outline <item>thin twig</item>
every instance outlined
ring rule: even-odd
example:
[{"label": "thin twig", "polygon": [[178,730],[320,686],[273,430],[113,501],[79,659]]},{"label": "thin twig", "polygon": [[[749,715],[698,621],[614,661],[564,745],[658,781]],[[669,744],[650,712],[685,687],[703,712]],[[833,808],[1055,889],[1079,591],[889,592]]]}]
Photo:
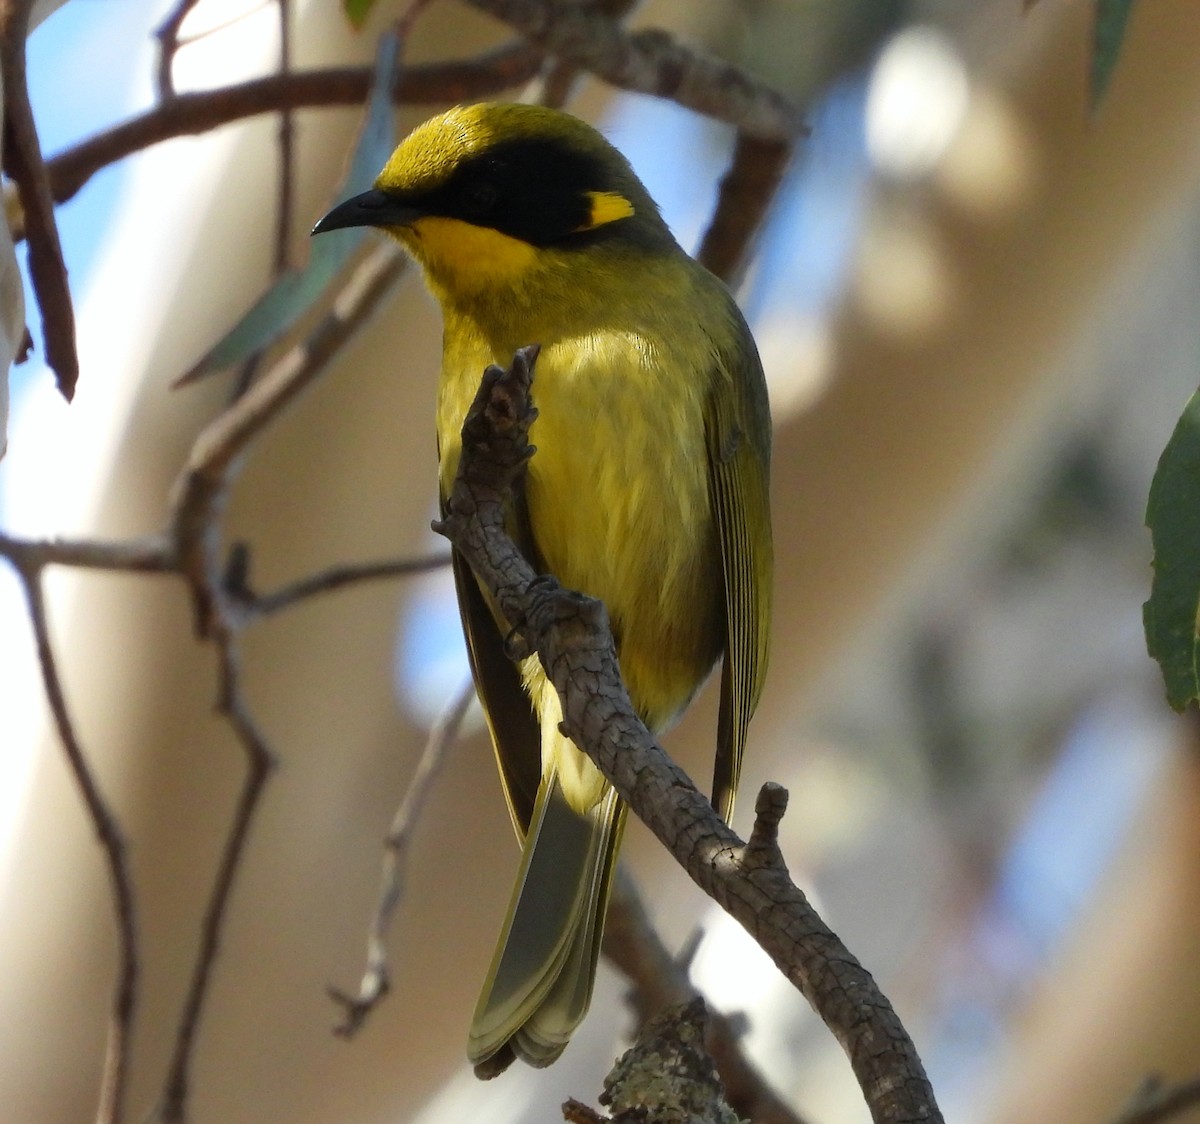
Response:
[{"label": "thin twig", "polygon": [[14,538],[0,531],[0,556],[8,557],[19,570],[27,568],[31,571],[53,564],[86,569],[143,573],[169,573],[178,570],[172,545],[166,534],[157,534],[125,540],[107,541],[101,540],[45,539],[25,540]]},{"label": "thin twig", "polygon": [[188,35],[179,37],[178,44],[180,49],[203,41],[237,26],[266,8],[271,4],[273,0],[256,0],[256,2],[232,11],[227,15]]},{"label": "thin twig", "polygon": [[[276,275],[282,272],[289,266],[289,244],[293,221],[295,165],[294,138],[294,110],[285,107],[279,114],[278,136],[279,154],[275,248],[273,265]],[[291,8],[289,0],[276,0],[280,41],[279,74],[286,77],[291,71]]]},{"label": "thin twig", "polygon": [[229,591],[239,597],[243,614],[248,618],[266,617],[313,597],[365,581],[408,576],[429,572],[446,567],[451,562],[448,553],[419,558],[398,559],[334,566],[291,583],[265,594],[255,594],[245,587]]},{"label": "thin twig", "polygon": [[184,1119],[192,1053],[220,935],[251,823],[273,759],[241,693],[236,636],[247,621],[238,598],[225,592],[225,575],[217,566],[220,524],[233,474],[249,443],[326,368],[333,353],[344,344],[390,290],[404,268],[400,254],[386,247],[372,254],[358,269],[334,307],[301,345],[294,348],[198,435],[174,489],[172,523],[180,566],[193,595],[199,633],[212,639],[218,648],[221,671],[220,704],[246,754],[246,775],[204,921],[201,946],[191,986],[181,1018],[161,1106],[162,1120],[173,1123]]},{"label": "thin twig", "polygon": [[710,803],[659,746],[634,711],[621,677],[606,611],[599,601],[560,588],[547,576],[538,577],[509,538],[504,523],[510,489],[532,454],[527,432],[534,415],[529,395],[537,348],[520,349],[509,371],[490,366],[464,424],[462,454],[446,518],[435,525],[467,559],[504,619],[513,625],[514,649],[536,652],[563,705],[562,731],[587,753],[635,812],[703,890],[744,926],[823,1019],[846,1051],[875,1124],[942,1121],[932,1089],[914,1045],[895,1012],[870,975],[825,924],[790,877],[778,847],[777,830],[788,796],[780,786],[767,783],[758,794],[754,829],[745,843],[722,821]]},{"label": "thin twig", "polygon": [[251,441],[327,367],[330,356],[347,340],[388,292],[403,270],[403,257],[385,247],[364,261],[333,308],[304,342],[294,348],[198,435],[173,491],[172,529],[180,565],[193,595],[198,631],[216,643],[220,662],[220,709],[228,719],[246,754],[246,774],[206,913],[192,982],[181,1016],[160,1110],[162,1120],[173,1123],[185,1119],[191,1058],[221,932],[251,824],[270,769],[272,755],[242,695],[236,635],[246,622],[238,598],[227,595],[218,563],[220,522],[237,462]]},{"label": "thin twig", "polygon": [[25,236],[29,245],[29,274],[41,316],[46,363],[54,372],[58,389],[69,402],[73,398],[79,374],[74,312],[67,279],[67,273],[55,219],[52,193],[29,99],[26,78],[26,40],[32,0],[1,0],[0,5],[0,69],[3,81],[4,127],[3,165],[5,173],[15,182],[24,217]]},{"label": "thin twig", "polygon": [[160,102],[166,102],[176,96],[173,77],[173,66],[174,58],[180,46],[179,31],[188,14],[197,4],[199,0],[177,0],[177,4],[154,32],[159,45],[155,77],[156,92]]},{"label": "thin twig", "polygon": [[[293,219],[295,163],[294,150],[294,111],[285,108],[279,114],[277,135],[278,155],[276,222],[272,267],[272,280],[276,281],[289,267],[289,245]],[[257,375],[265,358],[264,349],[260,349],[245,360],[240,366],[231,389],[229,401],[234,402],[242,397]],[[278,19],[280,42],[279,75],[290,74],[290,6],[287,0],[275,0]]]},{"label": "thin twig", "polygon": [[403,898],[408,853],[413,832],[426,803],[448,748],[457,740],[461,726],[475,695],[473,683],[468,679],[453,696],[431,731],[413,778],[395,815],[388,834],[377,905],[369,928],[366,966],[357,994],[352,996],[336,988],[329,988],[329,994],[342,1007],[343,1019],[333,1030],[339,1037],[350,1038],[360,1029],[367,1016],[388,992],[387,939],[396,910]]},{"label": "thin twig", "polygon": [[803,129],[799,110],[778,92],[733,65],[687,47],[662,30],[627,31],[596,4],[581,4],[574,0],[468,0],[474,6],[509,24],[548,54],[562,58],[617,87],[668,99],[697,112],[736,125],[742,132],[768,139],[791,139]]},{"label": "thin twig", "polygon": [[194,965],[193,974],[177,1029],[174,1047],[165,1082],[160,1118],[169,1124],[185,1121],[193,1049],[205,1003],[225,918],[249,836],[250,828],[275,757],[255,722],[242,692],[236,631],[217,612],[218,630],[214,638],[219,655],[220,671],[219,711],[227,718],[245,753],[246,771],[202,923],[199,948]]},{"label": "thin twig", "polygon": [[134,884],[126,844],[117,820],[101,791],[77,735],[68,706],[52,645],[43,593],[40,564],[29,562],[17,568],[21,577],[47,699],[73,777],[79,789],[106,862],[112,890],[118,941],[118,967],[113,998],[95,1124],[118,1124],[122,1119],[129,1072],[131,1038],[137,1003],[140,968],[138,926]]},{"label": "thin twig", "polygon": [[[121,959],[98,1122],[112,1124],[119,1121],[126,1084],[138,965],[133,889],[121,836],[91,774],[71,725],[51,652],[39,579],[42,567],[59,563],[97,569],[181,574],[203,610],[203,632],[215,642],[220,666],[220,705],[247,756],[245,778],[206,909],[192,980],[182,1012],[160,1106],[163,1121],[185,1119],[191,1060],[232,890],[272,760],[270,749],[256,725],[242,692],[237,636],[254,615],[235,591],[226,591],[219,560],[221,518],[239,458],[249,444],[318,374],[391,290],[406,264],[399,252],[383,246],[360,266],[333,308],[305,341],[272,367],[241,401],[224,412],[199,434],[174,490],[169,527],[165,533],[121,542],[66,540],[21,540],[0,534],[0,553],[9,558],[24,578],[47,691],[63,743],[109,862],[120,934]],[[429,568],[426,560],[337,568],[285,588],[265,600],[261,615],[315,593],[363,579]]]}]

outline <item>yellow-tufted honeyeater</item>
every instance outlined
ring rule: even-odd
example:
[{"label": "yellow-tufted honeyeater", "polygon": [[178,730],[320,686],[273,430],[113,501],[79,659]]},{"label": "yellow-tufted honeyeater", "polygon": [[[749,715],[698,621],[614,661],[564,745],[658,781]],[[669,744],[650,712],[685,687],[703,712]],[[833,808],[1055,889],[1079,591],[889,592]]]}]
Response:
[{"label": "yellow-tufted honeyeater", "polygon": [[[442,502],[451,490],[460,454],[462,423],[487,364],[508,365],[519,346],[541,344],[533,393],[538,412],[529,437],[536,450],[511,513],[511,533],[536,568],[606,603],[626,684],[641,718],[656,733],[671,724],[723,656],[712,804],[730,818],[748,725],[760,694],[767,660],[772,556],[768,495],[770,424],[764,377],[750,332],[726,288],[679,247],[626,159],[590,126],[564,113],[529,105],[485,104],[453,109],[415,129],[398,147],[370,190],[336,207],[315,226],[314,233],[349,226],[377,226],[398,239],[420,265],[444,316],[444,350],[436,418]],[[542,1067],[558,1058],[589,1006],[608,896],[626,808],[590,760],[560,733],[561,704],[535,655],[516,666],[503,652],[506,630],[463,559],[454,556],[454,577],[476,688],[485,709],[509,809],[523,849],[515,890],[470,1029],[469,1054],[479,1076],[494,1076],[516,1057]]]}]

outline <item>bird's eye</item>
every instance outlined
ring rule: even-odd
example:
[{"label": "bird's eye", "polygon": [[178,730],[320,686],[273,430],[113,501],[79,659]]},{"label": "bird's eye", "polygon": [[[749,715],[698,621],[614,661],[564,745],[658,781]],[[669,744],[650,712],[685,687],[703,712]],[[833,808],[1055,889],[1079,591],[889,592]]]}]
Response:
[{"label": "bird's eye", "polygon": [[461,201],[464,209],[470,215],[479,216],[488,212],[495,204],[498,194],[496,186],[491,182],[484,180],[476,180],[466,185],[462,193]]}]

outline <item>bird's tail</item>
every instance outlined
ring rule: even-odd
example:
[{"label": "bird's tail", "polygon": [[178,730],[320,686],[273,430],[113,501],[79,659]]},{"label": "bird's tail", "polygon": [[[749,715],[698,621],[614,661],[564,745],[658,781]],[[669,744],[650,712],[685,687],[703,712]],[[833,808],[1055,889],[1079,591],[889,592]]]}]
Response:
[{"label": "bird's tail", "polygon": [[544,774],[526,836],[516,884],[495,954],[472,1020],[467,1052],[479,1077],[497,1076],[517,1057],[534,1066],[548,1066],[560,1055],[589,1006],[616,857],[627,808],[610,787],[590,810],[581,814],[568,803],[555,768]]}]

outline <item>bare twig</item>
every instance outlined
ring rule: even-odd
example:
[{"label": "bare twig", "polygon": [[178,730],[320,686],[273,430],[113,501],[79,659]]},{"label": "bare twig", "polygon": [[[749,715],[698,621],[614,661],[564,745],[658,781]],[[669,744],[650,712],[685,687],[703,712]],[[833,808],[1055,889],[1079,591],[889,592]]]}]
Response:
[{"label": "bare twig", "polygon": [[50,636],[41,578],[42,562],[29,555],[19,562],[10,554],[21,578],[47,698],[61,744],[105,858],[112,890],[117,933],[119,961],[111,1011],[95,1124],[117,1124],[122,1118],[129,1071],[131,1037],[137,1002],[140,940],[133,879],[125,842],[116,817],[106,801],[89,764],[71,718]]},{"label": "bare twig", "polygon": [[[295,165],[294,140],[294,110],[285,107],[279,114],[278,138],[279,148],[278,193],[274,263],[276,275],[286,269],[289,263],[289,243],[293,220]],[[286,77],[291,71],[291,8],[289,0],[276,0],[280,39],[279,74]]]},{"label": "bare twig", "polygon": [[160,1119],[171,1124],[184,1121],[194,1043],[205,1004],[224,921],[257,807],[275,757],[254,721],[242,691],[236,630],[219,611],[215,640],[220,660],[219,711],[227,718],[244,750],[246,771],[202,923],[199,948],[194,965],[193,974],[179,1022],[160,1109]]},{"label": "bare twig", "polygon": [[328,993],[343,1008],[343,1018],[333,1031],[340,1037],[350,1038],[359,1030],[365,1019],[387,992],[389,985],[386,942],[395,912],[403,897],[408,851],[413,831],[426,802],[447,750],[455,741],[474,696],[474,684],[468,679],[453,696],[431,731],[415,773],[388,833],[378,901],[368,933],[366,967],[357,994],[352,996],[331,986]]},{"label": "bare twig", "polygon": [[256,594],[244,585],[227,591],[239,598],[241,611],[246,619],[269,616],[312,597],[366,581],[415,575],[443,568],[450,564],[449,554],[439,554],[421,558],[398,559],[334,566],[261,595]]},{"label": "bare twig", "polygon": [[[604,954],[633,984],[627,999],[641,1025],[662,1010],[697,997],[699,993],[690,981],[687,966],[692,956],[672,957],[651,923],[631,877],[625,869],[619,866],[611,898],[604,936]],[[727,1100],[739,1116],[759,1124],[804,1124],[803,1120],[772,1090],[763,1076],[751,1065],[742,1049],[734,1021],[710,1009],[707,1024],[706,1046],[725,1085]]]},{"label": "bare twig", "polygon": [[597,5],[580,4],[571,0],[469,0],[474,6],[509,24],[542,50],[568,61],[619,88],[666,98],[704,115],[735,124],[742,132],[768,139],[792,139],[802,129],[800,111],[775,90],[734,66],[686,47],[661,30],[626,31]]},{"label": "bare twig", "polygon": [[[116,542],[53,539],[21,540],[0,533],[0,554],[10,558],[18,568],[59,564],[95,569],[184,574],[194,586],[211,587],[219,570],[215,543],[211,541],[237,455],[318,376],[335,350],[346,342],[386,297],[405,269],[406,261],[398,250],[385,244],[361,264],[336,304],[307,338],[278,361],[244,398],[216,418],[197,437],[185,466],[175,484],[170,525],[165,533]],[[260,598],[248,599],[244,589],[229,603],[248,616],[266,615],[304,598],[363,580],[421,572],[445,563],[439,558],[335,567]]]},{"label": "bare twig", "polygon": [[221,518],[238,460],[252,440],[326,367],[329,359],[389,291],[403,269],[403,258],[385,246],[362,264],[344,295],[314,331],[199,434],[174,489],[171,526],[181,570],[192,593],[199,633],[215,642],[220,659],[220,707],[241,743],[247,760],[245,777],[203,923],[201,945],[180,1022],[160,1108],[161,1119],[172,1123],[185,1119],[191,1058],[224,920],[249,832],[273,759],[242,695],[237,634],[249,619],[242,611],[242,599],[228,594],[218,561]]},{"label": "bare twig", "polygon": [[533,413],[529,394],[537,348],[519,350],[510,369],[488,368],[463,428],[463,451],[446,518],[435,525],[464,555],[527,651],[536,651],[564,706],[563,731],[591,757],[636,813],[704,891],[744,925],[829,1026],[845,1050],[876,1124],[943,1120],[911,1038],[872,978],[824,923],[788,874],[777,844],[777,827],[786,805],[786,790],[769,783],[758,794],[754,830],[746,843],[722,822],[710,803],[662,750],[636,715],[621,679],[604,605],[537,576],[506,535],[503,517],[508,491],[532,453],[527,437]]},{"label": "bare twig", "polygon": [[[178,573],[185,578],[197,603],[203,605],[203,632],[215,641],[220,663],[220,706],[244,749],[248,767],[203,922],[201,946],[181,1018],[160,1109],[162,1120],[177,1121],[185,1118],[190,1063],[222,927],[254,815],[273,759],[241,692],[237,635],[254,614],[238,591],[227,591],[218,559],[221,516],[240,453],[323,369],[332,353],[347,340],[389,291],[403,269],[403,257],[385,247],[362,264],[347,290],[307,340],[282,359],[247,394],[200,433],[174,491],[171,520],[167,533],[119,543],[44,540],[24,541],[0,535],[0,553],[10,558],[25,580],[47,690],[64,745],[109,861],[118,915],[122,961],[99,1121],[112,1124],[119,1118],[126,1073],[137,966],[137,939],[133,909],[133,890],[116,822],[105,806],[70,725],[50,650],[38,577],[43,566],[60,563],[98,569]],[[318,591],[384,573],[384,564],[328,571],[275,594],[259,615]],[[391,573],[413,572],[427,564],[385,564]]]},{"label": "bare twig", "polygon": [[197,4],[199,0],[177,0],[176,5],[155,31],[155,36],[159,45],[158,56],[155,74],[155,82],[158,99],[162,102],[168,101],[176,95],[173,78],[173,66],[174,58],[180,46],[179,31],[188,14]]},{"label": "bare twig", "polygon": [[51,564],[63,565],[86,569],[134,572],[174,572],[177,568],[171,543],[166,535],[159,534],[119,541],[50,539],[26,540],[16,539],[0,531],[0,556],[8,557],[19,570],[33,572]]},{"label": "bare twig", "polygon": [[26,40],[32,0],[0,0],[0,68],[3,80],[4,106],[3,169],[15,183],[24,215],[25,235],[29,244],[29,272],[42,320],[46,364],[54,371],[58,389],[69,402],[73,397],[79,373],[74,314],[63,256],[55,220],[52,194],[29,100],[26,78]]}]

